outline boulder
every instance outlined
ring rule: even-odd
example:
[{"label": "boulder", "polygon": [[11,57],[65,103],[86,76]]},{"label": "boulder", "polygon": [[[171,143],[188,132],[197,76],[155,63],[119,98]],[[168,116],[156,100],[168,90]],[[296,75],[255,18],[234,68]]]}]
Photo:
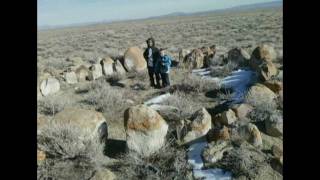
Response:
[{"label": "boulder", "polygon": [[253,107],[251,105],[243,103],[243,104],[238,105],[240,104],[238,104],[232,107],[231,109],[235,112],[236,116],[240,119],[245,119],[248,114],[253,110]]},{"label": "boulder", "polygon": [[138,153],[143,156],[148,156],[160,149],[165,143],[165,137],[167,133],[168,129],[168,125],[164,119],[153,109],[144,105],[137,105],[129,108],[124,112],[124,123],[126,134],[126,140],[127,146],[130,150]]},{"label": "boulder", "polygon": [[72,72],[66,72],[64,77],[67,83],[70,84],[74,84],[78,82],[77,77],[75,72],[71,71]]},{"label": "boulder", "polygon": [[271,136],[276,137],[282,136],[283,134],[283,119],[282,115],[278,113],[274,113],[266,120],[265,121],[265,125],[266,133]]},{"label": "boulder", "polygon": [[207,145],[204,149],[202,153],[202,158],[203,156],[204,163],[208,165],[213,164],[222,159],[223,155],[226,151],[228,151],[232,149],[230,142],[226,141],[215,141],[217,142],[212,142]]},{"label": "boulder", "polygon": [[146,60],[145,60],[143,56],[143,52],[137,47],[131,47],[125,52],[124,57],[124,63],[123,63],[126,70],[132,72],[132,71],[139,72],[143,72],[146,70],[147,66]]},{"label": "boulder", "polygon": [[92,180],[114,180],[116,179],[116,175],[111,171],[108,169],[99,169],[93,174],[95,175],[91,178],[89,179]]},{"label": "boulder", "polygon": [[183,138],[183,144],[188,143],[201,137],[205,136],[210,129],[211,129],[212,125],[211,115],[209,114],[205,108],[202,108],[198,110],[191,116],[191,124],[190,122],[187,126],[187,133]]},{"label": "boulder", "polygon": [[88,81],[89,80],[91,81],[96,79],[102,76],[103,76],[102,70],[102,66],[99,64],[93,64],[89,69]]},{"label": "boulder", "polygon": [[190,52],[190,50],[184,49],[180,49],[179,52],[179,62],[183,62],[186,57]]},{"label": "boulder", "polygon": [[259,83],[256,83],[256,84],[250,87],[247,93],[246,98],[246,102],[258,102],[262,99],[267,102],[270,102],[275,101],[275,100],[277,97],[275,93],[265,86]]},{"label": "boulder", "polygon": [[278,145],[273,145],[271,149],[272,150],[272,154],[273,154],[275,158],[279,159],[279,161],[283,162],[283,147],[277,146]]},{"label": "boulder", "polygon": [[220,119],[222,124],[225,125],[229,125],[235,122],[236,120],[237,122],[237,118],[235,112],[230,109],[221,113],[221,119]]},{"label": "boulder", "polygon": [[240,48],[235,48],[231,49],[228,53],[228,62],[233,62],[239,65],[247,65],[249,61],[250,57],[250,56],[244,49]]},{"label": "boulder", "polygon": [[256,125],[255,125],[251,123],[247,123],[249,124],[239,127],[239,134],[243,139],[247,141],[251,144],[256,147],[262,147],[263,144],[261,134],[259,130]]},{"label": "boulder", "polygon": [[90,110],[75,108],[65,108],[65,109],[55,115],[53,121],[60,123],[70,124],[77,128],[89,131],[92,135],[92,138],[98,138],[102,141],[107,139],[108,133],[108,129],[106,121],[102,113],[94,111],[95,110]]},{"label": "boulder", "polygon": [[271,46],[266,44],[261,44],[263,45],[260,45],[253,50],[251,57],[251,61],[255,62],[257,64],[261,64],[262,60],[264,62],[271,62],[275,60],[277,56],[275,49]]},{"label": "boulder", "polygon": [[270,80],[273,77],[277,75],[278,71],[277,67],[271,62],[267,62],[265,63],[264,63],[258,66],[259,67],[255,70],[257,71],[260,78],[263,82],[266,81]]},{"label": "boulder", "polygon": [[107,75],[112,75],[114,72],[113,66],[114,62],[110,57],[107,57],[103,59],[100,62],[100,63],[102,67],[102,71],[104,75],[109,76]]},{"label": "boulder", "polygon": [[202,68],[204,65],[204,55],[200,49],[196,49],[192,50],[190,54],[188,54],[184,60],[184,63],[187,68],[195,69]]},{"label": "boulder", "polygon": [[119,60],[116,60],[114,63],[114,68],[115,72],[121,74],[122,75],[126,73],[126,71]]},{"label": "boulder", "polygon": [[82,65],[78,67],[75,71],[78,81],[79,82],[83,82],[87,80],[89,75],[89,69],[84,65]]},{"label": "boulder", "polygon": [[229,140],[230,138],[229,129],[225,126],[221,127],[223,128],[215,128],[209,129],[211,130],[207,133],[206,138],[207,136],[207,141],[209,142],[221,140]]},{"label": "boulder", "polygon": [[46,79],[41,82],[40,86],[40,90],[43,96],[47,96],[51,94],[53,94],[59,91],[60,89],[60,84],[58,80],[52,77],[50,77]]},{"label": "boulder", "polygon": [[263,83],[263,84],[275,93],[278,94],[280,94],[280,91],[284,90],[283,89],[283,83],[281,81],[275,80],[270,80]]},{"label": "boulder", "polygon": [[214,45],[211,47],[202,47],[201,49],[204,56],[203,65],[205,67],[209,67],[211,65],[216,52],[216,49]]}]

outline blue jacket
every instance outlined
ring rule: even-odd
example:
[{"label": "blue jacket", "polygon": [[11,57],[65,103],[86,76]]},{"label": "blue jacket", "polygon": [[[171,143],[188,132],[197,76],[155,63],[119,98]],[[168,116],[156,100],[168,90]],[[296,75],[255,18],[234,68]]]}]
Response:
[{"label": "blue jacket", "polygon": [[171,62],[172,60],[170,56],[166,55],[162,56],[164,57],[160,57],[159,61],[156,64],[155,68],[156,72],[161,73],[169,73],[170,68],[171,66]]}]

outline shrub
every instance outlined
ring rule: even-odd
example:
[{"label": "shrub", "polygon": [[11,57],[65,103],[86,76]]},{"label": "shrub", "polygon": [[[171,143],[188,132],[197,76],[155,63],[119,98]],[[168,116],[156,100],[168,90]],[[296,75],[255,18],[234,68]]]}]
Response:
[{"label": "shrub", "polygon": [[186,177],[190,171],[190,165],[188,165],[186,158],[186,150],[182,148],[177,148],[173,142],[169,142],[157,152],[153,154],[148,157],[142,157],[134,152],[130,152],[123,155],[120,163],[116,170],[118,171],[120,179],[179,179],[186,179]]},{"label": "shrub", "polygon": [[275,101],[269,98],[265,98],[261,97],[258,101],[255,99],[250,99],[246,101],[248,103],[254,107],[253,111],[250,112],[249,116],[253,121],[258,122],[264,121],[269,118],[273,113],[277,111],[277,105]]},{"label": "shrub", "polygon": [[209,92],[207,91],[218,89],[219,85],[215,82],[209,80],[203,79],[201,79],[201,77],[190,74],[188,74],[181,82],[181,83],[173,85],[171,88],[172,91],[177,91],[187,93],[194,93]]},{"label": "shrub", "polygon": [[57,113],[61,111],[65,108],[65,106],[69,104],[66,100],[67,99],[62,99],[61,97],[52,95],[44,98],[38,101],[38,109],[40,112],[41,113],[46,115],[50,115],[54,116]]},{"label": "shrub", "polygon": [[94,171],[103,166],[107,165],[108,159],[103,153],[103,144],[99,143],[98,139],[91,138],[90,132],[81,129],[75,128],[70,124],[64,124],[52,122],[44,126],[42,133],[38,134],[37,140],[38,144],[38,148],[42,150],[46,153],[46,158],[43,163],[38,164],[38,179],[86,179],[90,177],[94,172]]},{"label": "shrub", "polygon": [[224,77],[228,76],[231,72],[237,69],[238,65],[237,63],[233,62],[228,62],[228,63],[221,67],[216,68],[212,67],[211,68],[210,67],[211,71],[210,75],[214,77]]}]

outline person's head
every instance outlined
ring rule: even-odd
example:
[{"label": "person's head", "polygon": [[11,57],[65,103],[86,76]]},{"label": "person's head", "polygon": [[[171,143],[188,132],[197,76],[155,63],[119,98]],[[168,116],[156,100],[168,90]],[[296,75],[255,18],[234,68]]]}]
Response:
[{"label": "person's head", "polygon": [[147,38],[146,44],[147,42],[148,47],[153,47],[155,44],[155,42],[153,38],[152,37],[148,39]]},{"label": "person's head", "polygon": [[159,53],[160,51],[160,55],[162,58],[165,54],[165,49],[164,48],[160,48]]}]

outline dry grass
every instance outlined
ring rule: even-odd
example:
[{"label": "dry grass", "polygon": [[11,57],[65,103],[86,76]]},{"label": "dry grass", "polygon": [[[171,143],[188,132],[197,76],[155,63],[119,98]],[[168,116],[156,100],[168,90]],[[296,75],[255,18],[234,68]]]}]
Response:
[{"label": "dry grass", "polygon": [[107,164],[109,159],[103,155],[104,145],[98,142],[100,140],[91,138],[91,132],[85,131],[81,129],[75,128],[70,124],[63,124],[52,122],[44,126],[42,133],[38,135],[37,140],[38,144],[38,148],[46,152],[47,159],[42,163],[38,167],[38,179],[46,179],[50,178],[57,179],[86,179],[90,177],[95,170]]},{"label": "dry grass", "polygon": [[38,100],[38,105],[37,107],[39,112],[46,115],[50,115],[53,116],[64,109],[69,103],[69,102],[64,99],[63,100],[60,96],[54,95],[52,95],[50,96],[42,98],[44,99]]},{"label": "dry grass", "polygon": [[124,154],[121,158],[120,163],[114,169],[117,174],[119,179],[158,179],[156,180],[165,179],[175,179],[179,180],[186,179],[190,171],[190,167],[187,163],[186,156],[186,150],[182,148],[177,148],[173,142],[167,142],[161,149],[148,157],[142,157],[137,154],[132,152]]},{"label": "dry grass", "polygon": [[214,82],[213,82],[209,80],[203,79],[202,80],[200,76],[193,75],[189,73],[185,74],[183,79],[178,83],[173,85],[171,88],[172,91],[177,92],[175,91],[186,93],[202,93],[217,89],[219,88],[219,85]]}]

